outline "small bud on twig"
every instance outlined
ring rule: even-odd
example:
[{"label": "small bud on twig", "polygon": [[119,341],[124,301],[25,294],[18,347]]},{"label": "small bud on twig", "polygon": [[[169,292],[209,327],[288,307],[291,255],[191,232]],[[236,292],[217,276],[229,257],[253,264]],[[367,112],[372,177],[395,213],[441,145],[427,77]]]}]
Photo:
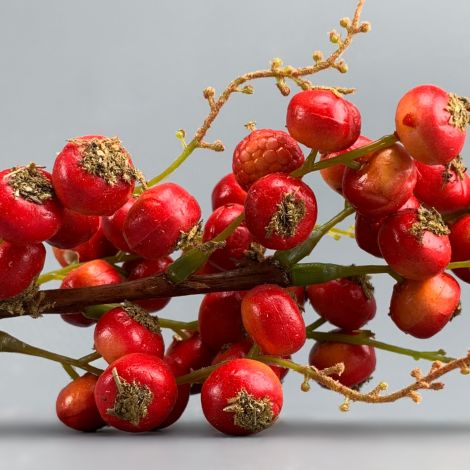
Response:
[{"label": "small bud on twig", "polygon": [[346,29],[350,28],[351,24],[351,19],[348,17],[345,17],[341,18],[339,23],[341,27],[346,28]]},{"label": "small bud on twig", "polygon": [[370,32],[371,30],[371,26],[370,22],[365,21],[364,23],[363,21],[359,27],[359,32],[364,33]]},{"label": "small bud on twig", "polygon": [[331,43],[336,44],[340,43],[341,39],[341,37],[339,34],[336,30],[333,30],[329,32],[329,39]]}]

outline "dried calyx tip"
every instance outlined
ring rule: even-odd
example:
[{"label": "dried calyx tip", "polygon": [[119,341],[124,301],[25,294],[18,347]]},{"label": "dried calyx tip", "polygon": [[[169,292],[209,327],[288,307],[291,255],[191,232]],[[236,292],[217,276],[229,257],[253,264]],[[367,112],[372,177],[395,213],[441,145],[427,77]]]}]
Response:
[{"label": "dried calyx tip", "polygon": [[8,178],[8,185],[12,188],[14,197],[17,198],[21,197],[23,199],[36,204],[43,204],[53,197],[54,193],[51,181],[42,174],[38,169],[39,168],[35,163],[31,163],[27,166],[21,167],[14,167],[10,173],[6,174],[6,178]]},{"label": "dried calyx tip", "polygon": [[146,310],[131,302],[125,301],[123,304],[123,308],[131,319],[135,321],[153,333],[160,334],[161,330],[159,324],[158,318],[150,315]]},{"label": "dried calyx tip", "polygon": [[294,194],[290,193],[287,193],[283,195],[281,202],[277,204],[277,210],[272,217],[265,229],[267,237],[271,237],[274,235],[285,237],[292,237],[296,232],[298,226],[304,217],[306,212],[304,201],[296,198]]},{"label": "dried calyx tip", "polygon": [[202,219],[188,231],[186,232],[181,231],[179,238],[177,242],[176,249],[187,250],[192,248],[202,243]]},{"label": "dried calyx tip", "polygon": [[469,116],[467,108],[467,102],[465,98],[462,98],[457,95],[453,93],[448,93],[449,100],[446,109],[450,115],[449,119],[449,123],[455,127],[459,128],[460,130],[464,131],[469,123]]},{"label": "dried calyx tip", "polygon": [[425,231],[428,231],[436,235],[447,235],[451,232],[444,222],[440,214],[435,208],[427,209],[421,206],[417,210],[417,220],[412,226],[409,232],[418,238],[418,239],[422,239]]}]

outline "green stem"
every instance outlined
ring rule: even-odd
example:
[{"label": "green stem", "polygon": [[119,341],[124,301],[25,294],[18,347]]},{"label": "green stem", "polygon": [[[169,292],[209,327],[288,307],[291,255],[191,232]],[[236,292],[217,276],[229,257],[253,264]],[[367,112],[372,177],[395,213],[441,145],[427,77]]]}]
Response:
[{"label": "green stem", "polygon": [[[167,277],[174,283],[177,284],[184,281],[206,263],[210,256],[217,247],[217,243],[225,241],[244,220],[244,212],[235,219],[221,232],[211,240],[189,250],[185,253],[173,263],[169,267],[166,272]],[[211,245],[215,245],[215,247],[211,247]]]},{"label": "green stem", "polygon": [[162,328],[166,328],[171,329],[179,334],[182,330],[198,330],[198,321],[187,322],[177,321],[169,319],[158,317],[159,326]]},{"label": "green stem", "polygon": [[81,362],[85,363],[89,363],[99,359],[103,356],[97,352],[95,351],[78,359]]},{"label": "green stem", "polygon": [[72,380],[75,380],[80,377],[79,375],[72,366],[68,365],[69,364],[62,363],[62,366]]},{"label": "green stem", "polygon": [[299,262],[302,259],[310,254],[325,234],[337,224],[356,211],[350,206],[348,206],[322,225],[318,226],[313,230],[308,239],[299,245],[289,250],[277,251],[274,256],[274,257],[281,265],[287,269]]},{"label": "green stem", "polygon": [[310,332],[312,332],[320,327],[327,322],[327,320],[321,317],[306,327],[307,334]]},{"label": "green stem", "polygon": [[[147,182],[147,186],[150,187],[154,186],[167,177],[180,166],[184,163],[187,158],[192,154],[195,149],[199,147],[199,141],[196,139],[192,139],[187,145],[176,159],[163,171],[157,175]],[[136,188],[134,192],[135,195],[140,195],[144,190],[144,188],[140,186],[141,187]]]},{"label": "green stem", "polygon": [[464,261],[460,261],[452,262],[448,264],[447,269],[453,269],[466,268],[470,268],[470,260],[466,260]]},{"label": "green stem", "polygon": [[199,369],[190,373],[177,377],[176,380],[177,384],[180,385],[190,383],[201,383],[215,370],[223,364],[223,362],[217,364]]},{"label": "green stem", "polygon": [[329,333],[309,331],[307,336],[318,341],[325,341],[345,343],[350,344],[365,345],[372,346],[378,349],[384,350],[395,353],[409,356],[417,360],[422,359],[432,361],[439,361],[447,363],[452,361],[455,359],[447,356],[444,350],[440,349],[436,351],[419,351],[401,347],[378,341],[372,338],[370,332],[364,332],[354,335],[335,333]]},{"label": "green stem", "polygon": [[304,163],[301,167],[297,169],[290,173],[290,176],[295,177],[301,177],[311,171],[315,162],[318,152],[318,150],[312,149]]}]

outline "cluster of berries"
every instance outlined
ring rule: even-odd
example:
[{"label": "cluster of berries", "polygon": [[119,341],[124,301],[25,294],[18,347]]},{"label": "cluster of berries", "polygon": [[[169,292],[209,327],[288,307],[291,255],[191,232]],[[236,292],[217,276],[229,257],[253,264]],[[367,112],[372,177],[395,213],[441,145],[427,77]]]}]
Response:
[{"label": "cluster of berries", "polygon": [[[356,210],[356,240],[360,248],[384,259],[400,279],[393,290],[390,310],[392,319],[401,330],[421,339],[438,333],[459,309],[460,284],[444,271],[450,260],[470,259],[470,215],[459,215],[470,207],[469,179],[458,156],[463,146],[468,122],[467,101],[432,85],[413,88],[399,102],[396,114],[396,143],[378,151],[366,152],[370,140],[361,135],[361,117],[358,109],[332,89],[303,90],[292,98],[287,109],[287,132],[267,129],[254,130],[238,144],[233,154],[233,172],[220,180],[212,192],[213,211],[202,228],[200,206],[194,197],[175,183],[162,183],[133,196],[136,181],[143,181],[119,139],[88,135],[69,141],[57,157],[51,174],[33,164],[0,172],[0,300],[7,302],[27,289],[42,270],[45,256],[44,241],[52,245],[59,263],[73,267],[62,281],[62,289],[119,283],[161,274],[172,264],[171,253],[211,241],[244,213],[244,219],[222,244],[218,244],[199,273],[208,274],[236,269],[259,261],[264,249],[291,250],[306,241],[316,225],[317,203],[313,190],[299,177],[313,167],[313,161],[305,159],[299,143],[320,153],[322,162],[364,147],[364,152],[347,164],[323,165],[322,178]],[[110,366],[98,377],[88,373],[65,386],[57,400],[57,415],[66,425],[84,431],[95,430],[106,424],[131,432],[148,431],[169,426],[182,415],[191,393],[200,392],[204,415],[215,428],[229,434],[245,435],[268,428],[276,419],[283,405],[282,380],[288,369],[263,363],[255,357],[288,358],[302,348],[307,338],[302,309],[307,296],[317,313],[346,335],[354,335],[377,313],[372,287],[367,277],[338,279],[305,287],[284,288],[266,283],[246,292],[207,293],[200,306],[197,331],[183,331],[165,351],[158,318],[150,314],[163,308],[170,299],[148,299],[124,304],[107,311],[97,322],[79,312],[63,315],[64,320],[79,326],[95,324],[94,346]],[[344,373],[332,376],[347,387],[359,386],[375,370],[375,349],[368,346],[318,341],[310,351],[309,363],[320,370],[343,362]],[[191,385],[182,377],[194,370],[221,363],[206,377]],[[134,256],[121,267],[102,259],[119,250]],[[461,268],[454,274],[469,282],[470,270]]]}]

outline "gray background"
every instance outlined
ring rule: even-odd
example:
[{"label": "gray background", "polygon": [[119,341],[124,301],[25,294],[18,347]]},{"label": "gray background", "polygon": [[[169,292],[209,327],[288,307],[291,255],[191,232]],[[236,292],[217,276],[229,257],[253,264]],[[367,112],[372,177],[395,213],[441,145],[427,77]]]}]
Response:
[{"label": "gray background", "polygon": [[[265,67],[271,58],[279,56],[292,65],[308,65],[313,49],[331,50],[326,33],[335,26],[340,17],[353,14],[354,0],[318,1],[241,0],[236,3],[213,0],[172,2],[128,1],[0,0],[0,125],[2,167],[33,161],[49,166],[67,138],[93,133],[119,135],[148,178],[168,165],[180,150],[173,132],[182,127],[190,133],[200,125],[208,110],[200,91],[210,84],[220,91],[236,74]],[[52,468],[112,465],[115,469],[137,464],[140,468],[201,466],[209,461],[216,468],[300,468],[313,458],[325,468],[334,468],[361,455],[361,467],[393,468],[399,460],[402,467],[463,468],[464,458],[469,456],[470,412],[468,408],[469,380],[457,373],[446,378],[447,391],[426,393],[419,407],[406,400],[393,405],[369,406],[354,404],[348,416],[336,410],[342,399],[315,386],[309,394],[299,392],[300,377],[291,373],[286,380],[285,407],[278,426],[253,439],[224,439],[203,421],[197,397],[193,397],[185,416],[175,427],[157,435],[136,437],[109,431],[89,436],[70,431],[55,421],[55,396],[68,380],[60,366],[38,359],[4,354],[0,356],[0,468]],[[444,6],[437,0],[368,1],[362,18],[372,22],[374,32],[358,37],[346,57],[351,73],[326,72],[313,78],[316,83],[358,87],[358,93],[350,99],[362,109],[363,133],[374,139],[392,131],[395,105],[406,89],[421,83],[433,83],[460,94],[470,94],[468,23],[470,4],[464,0],[449,0]],[[207,139],[222,138],[228,149],[223,155],[200,150],[171,177],[199,198],[206,219],[210,212],[209,195],[213,184],[231,169],[231,149],[247,133],[242,124],[254,119],[260,127],[284,128],[286,102],[269,79],[255,84],[255,96],[236,95],[224,110]],[[379,307],[376,319],[369,325],[381,340],[428,350],[443,347],[452,355],[463,355],[469,345],[469,288],[463,287],[463,314],[433,339],[421,342],[399,332],[387,316],[392,281],[385,276],[374,278]],[[90,351],[93,331],[74,328],[51,316],[39,320],[21,319],[3,320],[1,328],[33,344],[77,357]],[[409,370],[417,365],[411,359],[379,352],[375,380],[386,380],[393,390],[410,382]],[[347,263],[378,262],[355,249],[353,240],[336,241],[326,238],[311,259]],[[341,201],[316,175],[307,177],[320,200],[319,222],[341,209]],[[163,314],[169,318],[194,319],[200,298],[180,298],[172,301]],[[309,322],[316,318],[310,307],[305,314]],[[55,260],[49,258],[47,269],[55,269]],[[393,448],[395,461],[384,458]],[[295,357],[304,362],[306,351]],[[343,226],[351,225],[352,217]]]}]

